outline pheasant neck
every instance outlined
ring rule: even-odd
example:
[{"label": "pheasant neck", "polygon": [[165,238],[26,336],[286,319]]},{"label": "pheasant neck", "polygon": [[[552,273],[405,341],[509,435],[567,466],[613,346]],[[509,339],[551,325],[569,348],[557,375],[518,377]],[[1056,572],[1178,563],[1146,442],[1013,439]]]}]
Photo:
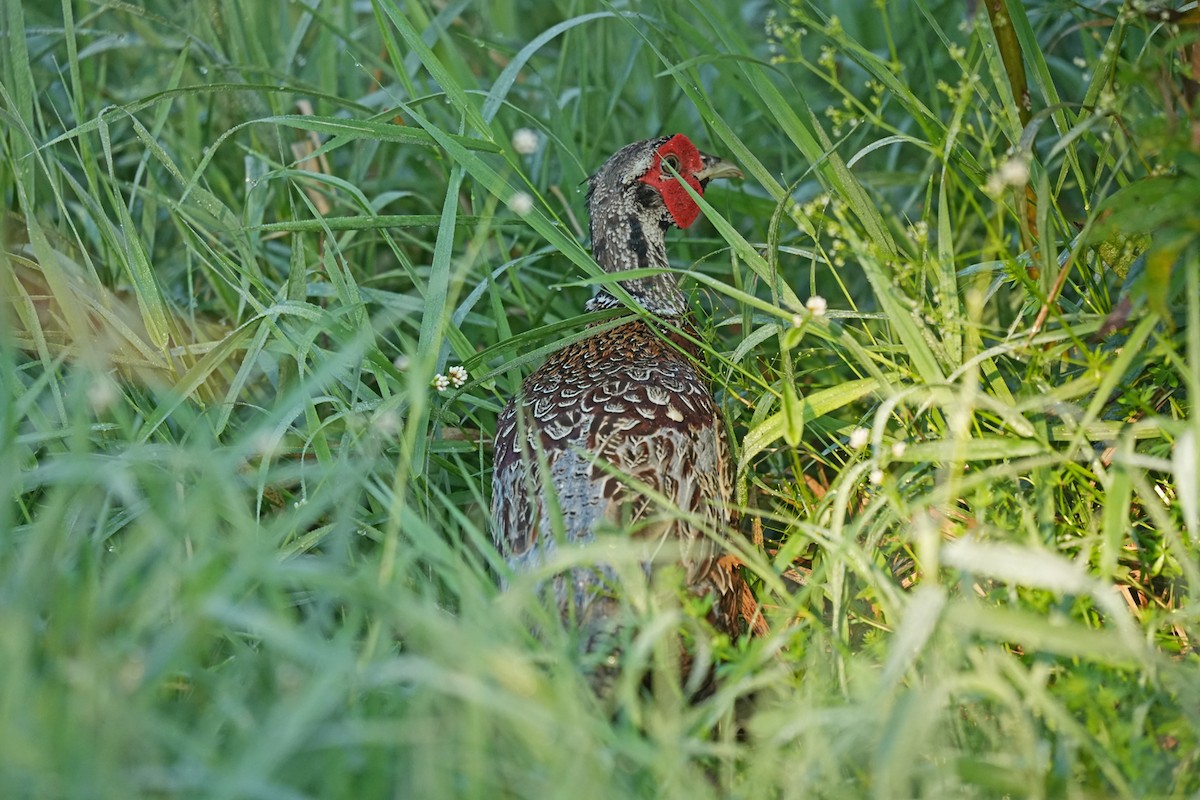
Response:
[{"label": "pheasant neck", "polygon": [[[665,226],[654,220],[646,220],[634,214],[599,216],[593,213],[591,228],[593,255],[602,268],[609,273],[645,268],[669,268],[665,246]],[[658,316],[673,317],[682,316],[687,310],[686,300],[674,275],[666,272],[649,276],[620,281],[620,285],[645,309]],[[622,307],[621,301],[602,287],[586,306],[591,311]]]}]

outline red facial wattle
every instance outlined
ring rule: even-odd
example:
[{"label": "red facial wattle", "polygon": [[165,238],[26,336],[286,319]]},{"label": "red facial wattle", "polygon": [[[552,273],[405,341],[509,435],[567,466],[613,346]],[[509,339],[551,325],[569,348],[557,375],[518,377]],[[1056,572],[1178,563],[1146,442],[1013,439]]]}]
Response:
[{"label": "red facial wattle", "polygon": [[698,194],[703,195],[703,186],[694,175],[703,169],[703,161],[698,150],[684,134],[676,134],[658,148],[647,172],[638,180],[655,188],[660,194],[676,225],[680,228],[688,228],[700,214],[700,209],[680,182],[663,164],[664,159],[673,156],[677,164],[676,170],[681,178]]}]

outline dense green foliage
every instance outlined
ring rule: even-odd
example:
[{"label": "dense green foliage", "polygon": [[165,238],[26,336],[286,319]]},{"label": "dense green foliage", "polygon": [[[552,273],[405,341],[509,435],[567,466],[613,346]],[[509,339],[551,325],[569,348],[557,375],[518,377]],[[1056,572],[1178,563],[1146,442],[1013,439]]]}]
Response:
[{"label": "dense green foliage", "polygon": [[[424,2],[420,0],[94,3],[4,3],[0,83],[0,239],[0,795],[7,797],[1185,797],[1200,791],[1200,420],[1200,17],[1178,5],[936,2]],[[770,636],[731,643],[693,637],[719,660],[720,691],[695,705],[670,690],[671,631],[694,628],[695,610],[651,603],[611,714],[594,700],[529,581],[500,594],[487,526],[491,435],[499,407],[544,354],[584,332],[579,312],[599,271],[585,251],[582,179],[620,144],[674,130],[743,166],[746,182],[709,188],[703,221],[671,244],[709,343],[705,352],[739,462],[740,554],[771,619]],[[430,383],[461,364],[470,380],[439,392]],[[653,698],[638,692],[644,670],[662,672]],[[513,134],[535,130],[537,150],[518,153]]]}]

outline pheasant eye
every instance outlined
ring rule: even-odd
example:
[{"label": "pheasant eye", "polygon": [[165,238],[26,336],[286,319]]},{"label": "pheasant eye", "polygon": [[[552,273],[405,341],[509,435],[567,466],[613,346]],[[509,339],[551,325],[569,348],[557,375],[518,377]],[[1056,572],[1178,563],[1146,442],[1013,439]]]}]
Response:
[{"label": "pheasant eye", "polygon": [[673,154],[667,154],[662,159],[662,163],[670,166],[675,172],[679,172],[681,168],[681,164],[679,158]]}]

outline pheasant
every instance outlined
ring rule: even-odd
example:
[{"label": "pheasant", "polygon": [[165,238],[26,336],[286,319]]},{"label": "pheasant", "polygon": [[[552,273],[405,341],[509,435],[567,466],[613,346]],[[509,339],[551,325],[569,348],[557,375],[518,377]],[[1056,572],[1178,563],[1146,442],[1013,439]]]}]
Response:
[{"label": "pheasant", "polygon": [[[515,575],[544,566],[559,547],[595,542],[597,530],[622,528],[654,550],[660,542],[677,554],[689,592],[713,598],[710,620],[717,629],[736,635],[743,619],[756,619],[754,602],[733,558],[724,556],[708,531],[727,531],[731,522],[731,481],[721,415],[697,362],[698,348],[677,330],[694,331],[688,319],[686,302],[674,275],[664,272],[620,281],[624,289],[642,307],[667,325],[635,321],[597,332],[559,350],[529,376],[498,418],[494,447],[492,533],[496,545]],[[710,179],[743,177],[737,166],[699,151],[684,134],[676,134],[630,143],[610,157],[590,179],[587,198],[593,256],[607,272],[669,267],[664,238],[670,227],[689,228],[701,211],[680,181],[702,195]],[[590,654],[604,647],[619,625],[618,580],[614,568],[601,564],[569,568],[552,578],[553,598],[567,623],[581,633],[581,647]],[[586,305],[588,311],[623,308],[621,301],[602,287]],[[642,566],[648,579],[656,568],[650,558]],[[664,496],[677,510],[661,508]]]}]

